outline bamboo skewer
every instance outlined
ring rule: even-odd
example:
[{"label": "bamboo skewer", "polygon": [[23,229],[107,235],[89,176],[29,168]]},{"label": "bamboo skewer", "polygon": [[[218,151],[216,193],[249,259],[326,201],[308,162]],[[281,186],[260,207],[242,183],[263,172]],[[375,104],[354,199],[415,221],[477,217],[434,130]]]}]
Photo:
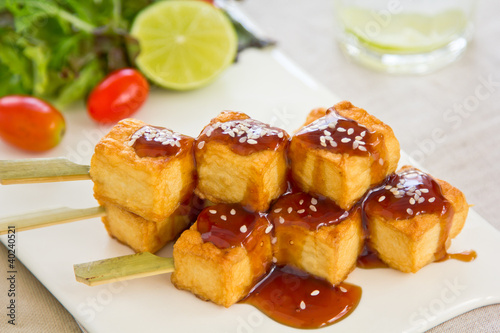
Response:
[{"label": "bamboo skewer", "polygon": [[30,213],[0,219],[0,235],[7,234],[10,227],[14,226],[16,231],[21,231],[66,223],[90,218],[99,217],[106,215],[105,207],[99,206],[95,207],[82,209],[75,209],[66,207]]},{"label": "bamboo skewer", "polygon": [[[92,286],[113,282],[169,273],[174,271],[174,265],[173,258],[163,258],[147,252],[74,265],[76,281]],[[65,158],[48,158],[43,159],[5,160],[0,161],[0,184],[5,185],[69,181],[90,179],[89,172],[90,167],[73,163]],[[91,218],[105,216],[106,212],[103,206],[83,209],[74,209],[66,207],[24,214],[0,219],[0,235],[7,234],[10,228],[15,227],[16,232],[71,222]]]},{"label": "bamboo skewer", "polygon": [[15,184],[25,184],[36,183],[57,182],[66,181],[85,180],[90,179],[89,172],[90,167],[86,165],[80,165],[72,162],[65,158],[43,158],[39,159],[5,160],[0,160],[0,184],[6,185]]},{"label": "bamboo skewer", "polygon": [[75,276],[77,281],[90,286],[94,286],[114,282],[139,278],[169,273],[174,271],[174,263],[173,258],[165,258],[157,256],[149,252],[145,252],[118,257],[74,265]]}]

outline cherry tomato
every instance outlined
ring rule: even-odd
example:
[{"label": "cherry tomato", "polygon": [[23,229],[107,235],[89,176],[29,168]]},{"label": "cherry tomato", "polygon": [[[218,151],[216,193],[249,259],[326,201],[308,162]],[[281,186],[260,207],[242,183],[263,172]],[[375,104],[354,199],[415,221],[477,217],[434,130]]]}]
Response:
[{"label": "cherry tomato", "polygon": [[30,151],[44,151],[53,148],[59,144],[65,132],[65,121],[63,116],[58,110],[48,103],[35,97],[16,95],[11,95],[0,98],[0,137],[10,144],[19,148]]},{"label": "cherry tomato", "polygon": [[111,73],[100,82],[92,91],[89,96],[87,103],[87,108],[90,115],[95,121],[104,123],[116,122],[130,116],[140,108],[147,98],[149,90],[149,86],[147,81],[139,71],[129,68],[124,68]]}]

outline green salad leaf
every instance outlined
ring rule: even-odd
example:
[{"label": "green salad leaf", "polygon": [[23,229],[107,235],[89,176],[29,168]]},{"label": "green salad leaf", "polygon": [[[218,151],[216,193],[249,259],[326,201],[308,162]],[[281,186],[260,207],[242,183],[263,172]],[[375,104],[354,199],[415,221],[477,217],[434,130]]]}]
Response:
[{"label": "green salad leaf", "polygon": [[[138,41],[128,33],[136,14],[156,0],[0,0],[0,97],[12,94],[22,94],[35,96],[52,102],[57,108],[61,109],[78,100],[85,99],[93,87],[105,76],[115,70],[126,67],[135,67],[135,60],[140,50]],[[240,23],[233,20],[239,39],[239,50],[249,47],[263,47],[273,43],[267,40],[258,39]]]}]

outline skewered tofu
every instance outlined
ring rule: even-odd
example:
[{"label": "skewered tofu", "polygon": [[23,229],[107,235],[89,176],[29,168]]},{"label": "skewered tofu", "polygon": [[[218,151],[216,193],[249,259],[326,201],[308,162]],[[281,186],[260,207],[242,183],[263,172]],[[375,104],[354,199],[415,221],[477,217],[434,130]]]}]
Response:
[{"label": "skewered tofu", "polygon": [[273,250],[277,263],[282,265],[289,264],[316,276],[324,278],[334,285],[343,281],[356,266],[356,261],[363,247],[363,235],[361,215],[359,207],[346,211],[337,206],[334,202],[326,198],[316,198],[301,192],[284,195],[273,204],[269,217],[274,226]]},{"label": "skewered tofu", "polygon": [[175,264],[175,271],[170,279],[177,288],[189,291],[201,298],[228,307],[243,298],[258,280],[270,267],[272,256],[270,232],[272,228],[267,219],[257,213],[252,213],[244,209],[239,205],[219,204],[205,208],[199,215],[196,223],[188,230],[183,233],[174,245],[173,255]]},{"label": "skewered tofu", "polygon": [[464,225],[468,212],[469,207],[462,192],[444,181],[436,179],[410,166],[405,166],[383,184],[368,195],[363,204],[366,216],[369,233],[368,244],[388,266],[404,272],[416,272],[426,265],[443,257],[453,238],[459,234]]},{"label": "skewered tofu", "polygon": [[333,200],[343,209],[350,209],[366,192],[370,187],[383,181],[385,177],[396,170],[400,155],[399,144],[391,128],[364,110],[353,106],[350,102],[344,101],[327,110],[317,109],[311,112],[305,124],[292,138],[289,150],[289,158],[291,162],[291,173],[294,180],[303,191],[313,194],[325,196]]},{"label": "skewered tofu", "polygon": [[126,119],[121,121],[97,144],[91,162],[90,175],[94,183],[94,195],[97,200],[116,205],[149,221],[156,222],[162,222],[169,218],[179,206],[183,202],[191,196],[195,183],[195,166],[193,152],[193,138],[162,128],[150,126],[138,120],[132,119]]},{"label": "skewered tofu", "polygon": [[154,253],[161,249],[169,242],[173,240],[193,222],[196,218],[197,213],[201,210],[203,203],[198,198],[194,197],[179,206],[176,211],[163,221],[159,222],[148,221],[140,216],[130,212],[119,206],[113,204],[101,203],[106,209],[106,216],[101,218],[110,236],[130,247],[137,252],[149,252]]},{"label": "skewered tofu", "polygon": [[234,112],[222,112],[205,127],[196,141],[195,149],[198,177],[198,184],[196,190],[196,194],[215,203],[238,203],[254,211],[266,211],[272,201],[284,192],[286,188],[286,171],[287,167],[286,152],[288,141],[288,135],[284,130],[272,127],[256,120],[249,118],[246,114]]}]

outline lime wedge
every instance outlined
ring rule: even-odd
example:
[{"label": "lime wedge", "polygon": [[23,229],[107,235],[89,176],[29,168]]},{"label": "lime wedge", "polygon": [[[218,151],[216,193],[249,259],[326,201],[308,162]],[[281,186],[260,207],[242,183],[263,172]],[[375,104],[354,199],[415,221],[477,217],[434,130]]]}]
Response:
[{"label": "lime wedge", "polygon": [[340,16],[346,31],[354,35],[362,42],[366,45],[378,50],[402,53],[418,53],[431,51],[444,46],[464,32],[467,26],[467,20],[465,14],[459,10],[448,10],[433,15],[429,15],[418,13],[405,13],[393,15],[388,18],[381,19],[379,14],[374,11],[353,7],[343,9]]},{"label": "lime wedge", "polygon": [[149,6],[139,13],[132,26],[131,33],[140,43],[141,51],[137,59],[138,68],[151,80],[162,87],[178,90],[187,90],[197,88],[207,84],[217,77],[221,72],[233,62],[237,51],[237,37],[233,25],[222,11],[212,5],[202,1],[180,1],[171,0],[158,2]]}]

